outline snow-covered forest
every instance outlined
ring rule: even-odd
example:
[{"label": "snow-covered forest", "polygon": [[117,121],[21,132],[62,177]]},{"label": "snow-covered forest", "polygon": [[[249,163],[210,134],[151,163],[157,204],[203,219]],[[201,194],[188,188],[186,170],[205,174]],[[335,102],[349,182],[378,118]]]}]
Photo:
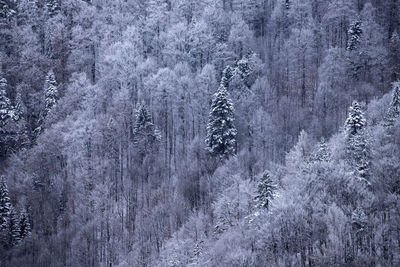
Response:
[{"label": "snow-covered forest", "polygon": [[0,0],[0,267],[58,267],[201,266],[205,267],[324,266],[400,266],[400,0]]}]

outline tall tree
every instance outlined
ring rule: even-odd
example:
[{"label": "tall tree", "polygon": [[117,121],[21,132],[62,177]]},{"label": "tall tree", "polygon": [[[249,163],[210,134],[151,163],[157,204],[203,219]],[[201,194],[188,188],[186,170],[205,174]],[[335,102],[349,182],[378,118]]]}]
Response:
[{"label": "tall tree", "polygon": [[400,81],[398,81],[393,83],[392,99],[389,107],[388,114],[389,118],[392,119],[399,117],[400,113]]},{"label": "tall tree", "polygon": [[347,153],[348,161],[356,170],[357,176],[363,180],[368,182],[367,178],[368,178],[370,162],[370,148],[368,143],[367,136],[365,131],[366,121],[360,106],[355,100],[350,108],[348,117],[345,123],[346,138],[347,146]]},{"label": "tall tree", "polygon": [[219,88],[215,94],[211,105],[211,109],[208,122],[207,129],[207,133],[206,142],[208,151],[212,154],[218,156],[222,158],[227,158],[232,155],[236,153],[236,136],[237,132],[236,128],[234,124],[234,108],[228,92],[223,83],[222,82]]},{"label": "tall tree", "polygon": [[27,211],[24,209],[23,209],[20,214],[19,219],[19,231],[20,229],[19,236],[21,240],[22,240],[27,237],[31,234],[31,226],[29,221],[29,217]]},{"label": "tall tree", "polygon": [[8,242],[9,224],[10,224],[11,206],[8,190],[8,189],[4,175],[0,179],[0,243],[1,241],[3,246],[7,246]]},{"label": "tall tree", "polygon": [[260,207],[267,209],[269,208],[271,200],[274,198],[277,187],[273,180],[271,178],[269,172],[266,171],[262,176],[260,181],[259,182],[257,190],[257,194],[255,198],[255,199]]}]

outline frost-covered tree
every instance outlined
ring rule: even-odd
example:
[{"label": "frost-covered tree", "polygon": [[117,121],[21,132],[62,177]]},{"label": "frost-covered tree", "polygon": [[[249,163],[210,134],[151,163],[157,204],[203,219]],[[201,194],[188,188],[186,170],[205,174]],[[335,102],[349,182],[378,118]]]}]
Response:
[{"label": "frost-covered tree", "polygon": [[393,120],[395,118],[399,117],[400,113],[400,82],[398,81],[393,83],[392,97],[390,105],[388,111],[388,116],[390,120]]},{"label": "frost-covered tree", "polygon": [[16,13],[15,6],[15,1],[11,0],[0,0],[0,20],[3,20],[7,21],[11,19]]},{"label": "frost-covered tree", "polygon": [[7,121],[7,120],[11,118],[13,113],[12,106],[10,100],[7,96],[6,90],[7,86],[7,80],[4,78],[0,78],[0,130],[3,131],[3,128]]},{"label": "frost-covered tree", "polygon": [[136,146],[142,153],[151,152],[147,150],[149,150],[154,142],[158,141],[161,137],[158,131],[152,121],[152,117],[147,108],[144,103],[140,104],[136,112],[136,118],[133,130],[133,141]]},{"label": "frost-covered tree", "polygon": [[24,209],[23,209],[20,214],[19,219],[19,236],[21,240],[22,240],[27,237],[31,234],[31,226],[29,221],[29,217],[27,211]]},{"label": "frost-covered tree", "polygon": [[54,73],[52,70],[47,74],[44,86],[45,105],[44,112],[44,116],[47,116],[52,109],[56,104],[58,95],[58,86],[55,77]]},{"label": "frost-covered tree", "polygon": [[60,5],[58,1],[59,0],[46,0],[46,8],[47,14],[51,17],[57,15],[60,9]]},{"label": "frost-covered tree", "polygon": [[370,147],[368,143],[368,139],[365,131],[366,121],[363,113],[360,106],[355,100],[350,108],[348,117],[345,123],[346,139],[347,145],[346,147],[347,151],[347,155],[349,163],[357,170],[359,177],[363,179],[367,178],[370,162]]},{"label": "frost-covered tree", "polygon": [[358,47],[362,34],[361,21],[359,20],[357,20],[350,24],[350,26],[348,32],[349,38],[347,46],[347,50],[351,50],[349,51],[356,50]]},{"label": "frost-covered tree", "polygon": [[4,176],[2,176],[0,180],[0,242],[1,242],[3,246],[7,246],[8,242],[9,227],[11,211],[11,205],[9,196],[8,189]]},{"label": "frost-covered tree", "polygon": [[12,247],[16,245],[20,242],[21,239],[20,234],[20,227],[18,217],[16,212],[14,208],[12,207],[11,206],[8,229],[9,234],[8,232],[9,237],[8,244],[9,247]]},{"label": "frost-covered tree", "polygon": [[207,126],[207,133],[206,142],[208,151],[213,155],[222,157],[227,158],[232,155],[236,153],[236,137],[237,131],[234,122],[234,108],[228,92],[222,82],[221,83],[220,87],[214,95],[213,100],[211,105],[211,109]]},{"label": "frost-covered tree", "polygon": [[15,121],[19,121],[20,119],[24,117],[26,110],[26,108],[22,100],[21,93],[19,92],[18,91],[15,99],[14,114],[14,119]]},{"label": "frost-covered tree", "polygon": [[271,200],[275,197],[276,189],[277,191],[277,186],[270,176],[269,172],[266,171],[262,176],[259,182],[257,190],[257,196],[256,194],[255,199],[257,202],[258,206],[264,208],[268,209],[270,205]]},{"label": "frost-covered tree", "polygon": [[331,156],[331,153],[329,148],[324,138],[323,137],[321,141],[317,146],[317,148],[314,154],[313,155],[313,160],[322,162],[325,161],[329,161]]},{"label": "frost-covered tree", "polygon": [[221,81],[221,85],[225,87],[227,89],[229,89],[229,85],[232,78],[234,74],[234,68],[228,65],[223,71],[222,74]]},{"label": "frost-covered tree", "polygon": [[4,229],[6,227],[8,219],[10,215],[10,213],[11,205],[8,190],[8,188],[5,180],[5,176],[2,176],[0,180],[0,229]]},{"label": "frost-covered tree", "polygon": [[364,127],[366,123],[366,121],[360,105],[357,101],[353,101],[352,105],[349,109],[349,113],[345,123],[345,129],[348,137],[350,137],[358,134]]}]

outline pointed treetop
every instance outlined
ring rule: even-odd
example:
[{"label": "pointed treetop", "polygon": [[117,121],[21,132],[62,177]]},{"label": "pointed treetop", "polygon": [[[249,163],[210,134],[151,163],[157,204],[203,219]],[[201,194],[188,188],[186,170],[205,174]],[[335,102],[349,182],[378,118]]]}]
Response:
[{"label": "pointed treetop", "polygon": [[275,191],[277,190],[277,186],[270,176],[269,172],[265,171],[262,176],[259,182],[257,190],[257,194],[255,198],[255,199],[258,203],[259,207],[268,209],[270,204],[270,202],[275,196]]},{"label": "pointed treetop", "polygon": [[6,120],[11,116],[11,111],[12,111],[10,99],[7,96],[6,90],[7,86],[7,81],[4,77],[3,79],[0,75],[0,126],[4,125]]},{"label": "pointed treetop", "polygon": [[30,236],[31,232],[31,228],[29,220],[29,216],[25,208],[21,212],[19,220],[20,230],[19,234],[20,238],[20,239],[24,239],[26,237]]},{"label": "pointed treetop", "polygon": [[395,118],[399,117],[400,113],[400,81],[398,81],[393,83],[393,87],[392,98],[389,108],[388,114],[391,118]]},{"label": "pointed treetop", "polygon": [[45,115],[47,115],[56,104],[58,95],[58,91],[57,84],[54,73],[51,69],[46,77],[45,84],[44,83],[45,105]]},{"label": "pointed treetop", "polygon": [[227,89],[229,88],[229,84],[234,74],[234,70],[229,64],[223,71],[221,79],[221,85]]},{"label": "pointed treetop", "polygon": [[347,50],[352,51],[357,49],[361,39],[362,33],[362,27],[361,29],[362,24],[360,20],[357,20],[350,24],[350,27],[348,31],[349,37],[349,38],[347,46]]},{"label": "pointed treetop", "polygon": [[211,110],[209,115],[209,119],[207,127],[207,133],[206,142],[208,151],[212,154],[218,156],[227,158],[231,155],[236,154],[236,136],[237,132],[234,123],[234,111],[233,104],[231,100],[228,92],[221,81],[220,87],[214,95],[211,106]]},{"label": "pointed treetop", "polygon": [[151,114],[149,112],[145,104],[143,103],[141,104],[140,104],[136,112],[136,119],[134,129],[134,133],[136,133],[142,129],[146,128],[150,126],[153,126]]},{"label": "pointed treetop", "polygon": [[353,101],[353,103],[349,110],[349,114],[347,120],[346,118],[345,126],[348,136],[355,135],[365,127],[366,121],[363,114],[361,107],[357,101]]},{"label": "pointed treetop", "polygon": [[8,226],[9,218],[11,210],[11,205],[9,196],[8,189],[5,178],[3,175],[0,179],[0,230],[4,230]]}]

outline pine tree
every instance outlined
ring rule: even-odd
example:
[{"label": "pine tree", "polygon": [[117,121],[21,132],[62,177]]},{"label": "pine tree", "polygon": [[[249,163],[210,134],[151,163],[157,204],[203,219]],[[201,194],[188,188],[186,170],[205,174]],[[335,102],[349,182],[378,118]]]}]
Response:
[{"label": "pine tree", "polygon": [[347,133],[347,137],[355,135],[361,131],[364,127],[366,122],[364,118],[364,116],[360,106],[357,101],[353,101],[352,105],[349,110],[349,114],[347,119],[345,123],[345,128]]},{"label": "pine tree", "polygon": [[58,95],[57,81],[56,83],[54,72],[52,70],[47,74],[44,87],[45,100],[45,104],[44,117],[48,115],[48,114],[56,104]]},{"label": "pine tree", "polygon": [[249,58],[245,57],[243,58],[237,62],[237,65],[235,69],[235,75],[239,75],[241,80],[242,80],[243,84],[247,86],[248,87],[250,87],[249,80],[248,82],[248,78],[250,75],[252,70],[248,59]]},{"label": "pine tree", "polygon": [[4,127],[8,119],[11,118],[12,114],[12,108],[11,103],[9,99],[6,94],[7,82],[8,81],[4,78],[0,78],[0,131],[3,131],[3,127]]},{"label": "pine tree", "polygon": [[368,218],[365,213],[363,208],[359,207],[357,207],[353,212],[351,217],[353,228],[357,231],[363,231],[368,222]]},{"label": "pine tree", "polygon": [[15,121],[19,121],[24,116],[26,109],[26,108],[22,100],[22,97],[20,92],[17,92],[16,98],[15,100],[14,115],[14,119]]},{"label": "pine tree", "polygon": [[392,121],[392,123],[394,119],[399,117],[400,113],[400,81],[398,81],[393,83],[393,87],[392,98],[388,111],[388,119]]},{"label": "pine tree", "polygon": [[350,108],[349,116],[346,121],[345,127],[346,131],[347,152],[348,160],[351,166],[355,168],[357,172],[357,176],[361,179],[368,182],[368,173],[370,162],[370,149],[367,138],[365,130],[366,121],[360,106],[355,100]]},{"label": "pine tree", "polygon": [[10,220],[11,210],[11,205],[6,182],[4,176],[2,176],[0,182],[0,241],[4,247],[8,245],[8,233]]},{"label": "pine tree", "polygon": [[8,219],[10,215],[11,204],[8,192],[8,188],[4,176],[1,177],[0,186],[0,230],[5,228],[8,222]]},{"label": "pine tree", "polygon": [[237,131],[234,124],[234,111],[233,104],[230,98],[227,90],[221,81],[221,84],[214,96],[211,107],[207,128],[207,133],[206,142],[208,150],[211,154],[222,157],[227,158],[231,155],[235,154],[236,150],[236,137]]},{"label": "pine tree", "polygon": [[46,4],[47,14],[51,17],[52,17],[58,14],[59,10],[60,10],[60,6],[58,0],[46,0]]},{"label": "pine tree", "polygon": [[3,21],[9,21],[16,13],[15,8],[15,4],[13,1],[7,0],[0,0],[0,20]]},{"label": "pine tree", "polygon": [[316,151],[313,156],[313,160],[316,161],[322,162],[325,161],[329,161],[330,159],[331,154],[330,153],[329,148],[324,138],[323,137],[320,143],[319,143]]},{"label": "pine tree", "polygon": [[155,126],[152,122],[152,118],[145,104],[140,104],[136,112],[136,119],[133,131],[133,141],[135,145],[141,153],[145,153],[152,148],[152,144],[156,141],[160,140],[160,135]]},{"label": "pine tree", "polygon": [[21,240],[22,240],[27,237],[30,236],[31,232],[31,228],[28,214],[24,208],[21,213],[19,219],[19,223],[20,229],[19,236]]},{"label": "pine tree", "polygon": [[400,37],[396,30],[394,31],[390,40],[389,47],[388,61],[388,65],[390,68],[391,73],[390,74],[392,80],[395,81],[399,79],[400,79],[400,67],[398,63],[399,61],[400,63]]},{"label": "pine tree", "polygon": [[265,171],[258,185],[257,194],[255,198],[255,199],[258,203],[258,206],[264,208],[268,209],[271,201],[274,198],[277,187],[273,180],[271,178],[269,173]]},{"label": "pine tree", "polygon": [[11,207],[10,211],[10,215],[8,235],[9,235],[8,242],[8,246],[11,247],[15,246],[16,245],[20,242],[20,227],[18,217],[14,209],[14,208]]},{"label": "pine tree", "polygon": [[145,105],[146,104],[140,104],[136,112],[136,119],[133,131],[134,134],[137,134],[145,129],[152,129],[154,126],[152,122],[151,114],[150,114]]},{"label": "pine tree", "polygon": [[354,21],[356,22],[351,23],[350,27],[348,31],[349,38],[347,46],[347,50],[352,51],[357,49],[360,42],[360,41],[362,34],[361,21],[359,20]]},{"label": "pine tree", "polygon": [[229,89],[229,84],[234,74],[234,68],[228,65],[223,71],[221,79],[221,85],[225,87],[227,89]]}]

